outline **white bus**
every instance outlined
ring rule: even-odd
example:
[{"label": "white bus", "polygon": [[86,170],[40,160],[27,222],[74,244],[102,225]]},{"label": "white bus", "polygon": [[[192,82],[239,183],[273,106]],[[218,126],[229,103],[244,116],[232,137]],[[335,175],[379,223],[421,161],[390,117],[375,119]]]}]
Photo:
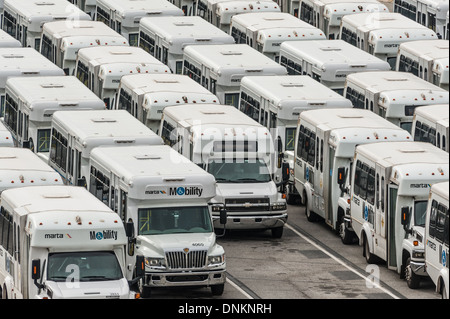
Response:
[{"label": "white bus", "polygon": [[232,17],[231,27],[230,31],[236,42],[242,44],[246,44],[278,62],[280,53],[280,46],[283,42],[292,41],[305,41],[326,39],[325,35],[323,31],[287,13],[277,12],[269,12],[261,13],[248,13],[236,15]]},{"label": "white bus", "polygon": [[361,14],[346,15],[342,18],[340,30],[340,39],[341,39],[388,62],[393,70],[395,69],[398,49],[401,43],[420,40],[434,40],[438,38],[434,31],[398,13],[359,13]]},{"label": "white bus", "polygon": [[5,92],[6,82],[9,77],[32,76],[54,76],[65,75],[63,70],[47,59],[34,49],[30,48],[0,48],[0,118],[4,117]]},{"label": "white bus", "polygon": [[118,147],[138,145],[162,145],[163,142],[161,138],[127,112],[123,110],[90,110],[86,111],[60,111],[54,113],[52,121],[52,131],[49,161],[49,165],[57,171],[63,178],[66,184],[85,185],[87,179],[89,174],[89,160],[92,149],[99,146],[111,146]]},{"label": "white bus", "polygon": [[197,0],[167,0],[171,3],[175,5],[182,10],[185,16],[195,16],[196,14],[196,4]]},{"label": "white bus", "polygon": [[445,37],[446,31],[446,15],[449,10],[449,0],[394,0],[394,12],[399,13],[431,29],[435,31],[440,39]]},{"label": "white bus", "polygon": [[278,192],[275,175],[276,156],[271,135],[268,129],[256,122],[233,106],[212,104],[185,104],[187,105],[165,107],[159,134],[167,144],[214,176],[217,182],[216,189],[216,195],[212,201],[212,211],[215,227],[219,229],[225,228],[218,219],[220,208],[224,205],[227,212],[227,229],[255,229],[266,230],[270,229],[274,238],[281,238],[287,218],[287,206],[282,194]]},{"label": "white bus", "polygon": [[170,67],[173,73],[182,74],[184,48],[189,45],[230,44],[236,43],[233,38],[210,23],[197,16],[186,16],[184,17],[163,17],[145,18],[141,19],[139,29],[139,46],[163,63]]},{"label": "white bus", "polygon": [[[429,143],[417,142],[385,142],[357,146],[355,153],[351,177],[351,202],[350,206],[351,226],[359,240],[359,244],[363,246],[363,255],[368,263],[373,263],[380,259],[386,262],[387,267],[399,273],[401,277],[405,276],[411,288],[416,288],[421,276],[425,276],[424,261],[424,249],[427,243],[423,241],[425,228],[425,219],[430,188],[433,184],[444,181],[448,181],[449,167],[449,158],[448,153],[435,147]],[[416,274],[416,278],[408,277],[412,273]]]},{"label": "white bus", "polygon": [[0,29],[0,48],[13,48],[22,47],[21,43],[3,30]]},{"label": "white bus", "polygon": [[351,100],[355,108],[359,108],[368,109],[396,124],[408,131],[411,132],[414,109],[418,106],[449,103],[449,92],[410,73],[393,71],[377,71],[373,72],[364,72],[349,74],[347,78],[344,90],[344,95],[347,99]]},{"label": "white bus", "polygon": [[[60,185],[62,186],[43,186],[23,187],[4,191],[1,195],[0,233],[2,238],[0,249],[0,289],[3,299],[79,299],[83,298],[96,299],[129,299],[138,296],[129,288],[136,281],[127,281],[125,274],[127,267],[125,256],[128,238],[123,223],[113,211],[99,201],[84,188]],[[141,276],[142,269],[136,273]]]},{"label": "white bus", "polygon": [[443,299],[449,299],[449,253],[449,182],[437,183],[431,186],[430,196],[429,196],[426,216],[424,241],[425,243],[425,266],[428,274],[436,286],[436,292],[441,294]]},{"label": "white bus", "polygon": [[218,2],[216,6],[216,10],[212,17],[211,23],[213,24],[225,32],[230,34],[230,26],[232,21],[232,17],[239,14],[246,13],[256,12],[260,13],[265,12],[281,12],[280,7],[277,3],[271,0],[248,0],[246,1],[237,0],[233,1],[228,1]]},{"label": "white bus", "polygon": [[396,71],[410,72],[419,77],[425,80],[443,88],[449,91],[449,41],[441,39],[439,40],[411,41],[411,42],[402,43],[399,48],[397,56]]},{"label": "white bus", "polygon": [[140,48],[129,46],[100,46],[96,47],[79,49],[75,69],[75,76],[98,96],[103,100],[108,109],[113,108],[116,103],[117,93],[120,83],[121,76],[132,74],[146,73],[157,73],[159,74],[171,72],[168,66],[164,64]]},{"label": "white bus", "polygon": [[[313,109],[332,108],[352,108],[352,103],[347,99],[307,76],[298,76],[288,75],[286,76],[252,76],[244,77],[241,82],[239,109],[255,121],[268,128],[271,132],[275,147],[278,151],[283,153],[284,161],[289,162],[290,172],[290,179],[285,191],[288,204],[292,204],[296,202],[298,195],[294,186],[294,159],[295,139],[298,120],[300,114],[304,111]],[[281,168],[281,163],[277,163],[277,168]]]},{"label": "white bus", "polygon": [[152,289],[160,287],[201,286],[210,287],[213,295],[222,295],[226,278],[226,269],[225,252],[222,246],[217,244],[212,219],[208,205],[209,201],[216,195],[216,179],[167,145],[160,146],[132,146],[118,149],[113,147],[98,147],[91,152],[88,190],[121,216],[123,221],[134,223],[134,235],[132,239],[136,241],[136,247],[132,247],[127,255],[127,264],[133,265],[126,276],[132,278],[133,274],[135,255],[143,255],[146,260],[146,273],[140,288],[144,297],[149,297]]},{"label": "white bus", "polygon": [[415,141],[428,142],[445,151],[449,152],[449,104],[437,104],[435,105],[431,105],[418,107],[415,109],[412,127],[412,133]]},{"label": "white bus", "polygon": [[[0,194],[7,189],[30,186],[57,185],[63,185],[63,181],[57,172],[30,150],[16,147],[0,147]],[[0,226],[0,233],[2,232],[2,228]]]},{"label": "white bus", "polygon": [[56,21],[45,23],[43,28],[41,42],[40,52],[51,61],[63,69],[67,75],[73,75],[78,51],[83,48],[95,46],[129,46],[127,39],[101,22],[93,21]]},{"label": "white bus", "polygon": [[16,146],[21,147],[29,148],[39,155],[47,163],[50,149],[51,125],[52,115],[55,111],[80,110],[98,110],[105,109],[104,102],[86,87],[74,76],[41,76],[39,77],[16,77],[8,79],[6,83],[5,96],[5,113],[3,122],[9,129],[13,137]]},{"label": "white bus", "polygon": [[233,44],[229,45],[223,44],[221,45],[198,45],[186,47],[183,62],[183,74],[187,75],[208,89],[217,96],[222,104],[231,105],[238,107],[239,101],[240,84],[242,77],[254,75],[287,75],[287,69],[268,57],[245,44]]},{"label": "white bus", "polygon": [[127,0],[97,0],[95,18],[96,21],[101,21],[111,28],[127,38],[131,46],[138,46],[140,20],[144,17],[153,17],[184,16],[184,12],[179,8],[166,0],[149,0],[145,1]]},{"label": "white bus", "polygon": [[312,222],[322,218],[334,230],[340,234],[344,243],[351,241],[351,233],[347,234],[342,229],[346,209],[340,207],[342,199],[347,199],[346,195],[349,182],[349,177],[343,182],[339,182],[338,176],[342,178],[349,176],[349,172],[354,164],[353,159],[356,146],[361,144],[376,143],[382,141],[400,141],[404,143],[412,141],[411,134],[368,110],[352,109],[347,108],[341,109],[337,108],[305,111],[300,114],[295,141],[295,164],[294,168],[295,180],[295,187],[300,195],[305,208],[307,219]]},{"label": "white bus", "polygon": [[308,41],[308,46],[302,41],[287,41],[282,43],[280,49],[280,64],[286,67],[289,75],[307,75],[331,89],[342,95],[344,90],[347,75],[352,73],[372,71],[386,71],[390,70],[390,65],[386,62],[342,40],[320,40],[316,41]]},{"label": "white bus", "polygon": [[43,25],[47,22],[59,20],[69,21],[72,20],[91,20],[90,16],[66,0],[53,0],[48,2],[42,1],[16,0],[5,0],[4,5],[3,30],[21,42],[23,47],[31,47],[39,51],[40,45],[40,41]]},{"label": "white bus", "polygon": [[219,103],[219,98],[186,75],[176,74],[135,74],[122,76],[118,92],[118,98],[115,108],[126,110],[152,130],[158,134],[163,111],[165,107],[174,105],[185,104],[202,104],[206,103],[211,104]]},{"label": "white bus", "polygon": [[302,20],[324,31],[327,38],[330,39],[338,39],[339,35],[340,23],[344,15],[355,14],[367,12],[390,12],[386,5],[376,0],[295,0],[291,0],[292,4],[291,14],[292,14],[298,17]]},{"label": "white bus", "polygon": [[14,141],[11,133],[7,127],[2,123],[4,122],[0,122],[0,147],[14,147]]}]

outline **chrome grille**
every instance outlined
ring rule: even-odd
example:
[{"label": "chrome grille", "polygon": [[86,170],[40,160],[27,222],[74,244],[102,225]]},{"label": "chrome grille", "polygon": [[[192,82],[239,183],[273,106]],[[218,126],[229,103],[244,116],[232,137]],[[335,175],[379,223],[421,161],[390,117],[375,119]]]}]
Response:
[{"label": "chrome grille", "polygon": [[236,199],[226,199],[225,204],[226,208],[228,212],[249,212],[270,211],[270,198],[238,198]]},{"label": "chrome grille", "polygon": [[189,251],[187,254],[183,251],[175,251],[171,252],[166,252],[166,256],[167,264],[168,268],[173,269],[183,269],[202,268],[206,266],[207,260],[207,251]]}]

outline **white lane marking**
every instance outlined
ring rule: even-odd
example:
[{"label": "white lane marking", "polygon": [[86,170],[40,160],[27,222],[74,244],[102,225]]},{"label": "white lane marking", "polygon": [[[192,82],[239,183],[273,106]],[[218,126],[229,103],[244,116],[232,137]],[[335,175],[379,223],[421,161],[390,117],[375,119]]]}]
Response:
[{"label": "white lane marking", "polygon": [[231,280],[228,278],[227,277],[227,282],[237,289],[240,292],[248,299],[255,299],[251,296],[235,283]]},{"label": "white lane marking", "polygon": [[300,237],[302,238],[318,249],[320,250],[339,263],[363,279],[376,288],[378,288],[395,299],[400,299],[400,298],[391,292],[386,289],[382,287],[378,284],[373,282],[367,277],[366,277],[361,274],[356,270],[348,265],[343,261],[335,256],[331,253],[324,249],[296,230],[291,226],[289,224],[285,224],[285,227],[287,227]]}]

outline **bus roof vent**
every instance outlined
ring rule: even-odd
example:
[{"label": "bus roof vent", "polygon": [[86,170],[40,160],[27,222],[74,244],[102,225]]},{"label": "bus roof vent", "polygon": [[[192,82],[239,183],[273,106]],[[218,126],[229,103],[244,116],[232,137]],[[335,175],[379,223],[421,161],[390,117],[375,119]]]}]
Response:
[{"label": "bus roof vent", "polygon": [[234,51],[222,51],[221,54],[224,55],[242,55],[242,52]]},{"label": "bus roof vent", "polygon": [[50,5],[55,5],[55,3],[54,2],[44,1],[38,1],[34,3],[39,6]]},{"label": "bus roof vent", "polygon": [[408,79],[406,78],[386,78],[386,81],[394,81],[392,82],[396,81],[398,82],[403,81],[408,81]]},{"label": "bus roof vent", "polygon": [[50,83],[46,84],[41,84],[41,87],[44,88],[64,88],[64,85],[62,84],[55,84]]},{"label": "bus roof vent", "polygon": [[6,59],[13,58],[24,58],[24,56],[19,54],[5,54],[1,56]]},{"label": "bus roof vent", "polygon": [[117,51],[110,51],[110,54],[113,55],[130,55],[133,53],[129,51],[121,51],[123,52]]},{"label": "bus roof vent", "polygon": [[304,87],[304,85],[300,83],[293,83],[290,82],[286,83],[281,83],[281,86],[286,87]]},{"label": "bus roof vent", "polygon": [[194,23],[188,22],[174,22],[174,25],[177,26],[194,26]]},{"label": "bus roof vent", "polygon": [[95,118],[91,120],[95,123],[114,123],[118,121],[116,119],[106,118]]},{"label": "bus roof vent", "polygon": [[16,156],[12,154],[4,153],[2,154],[0,154],[0,159],[12,159],[16,158]]},{"label": "bus roof vent", "polygon": [[45,198],[54,199],[69,198],[71,197],[69,193],[65,192],[56,192],[52,193],[47,193],[43,194],[44,199]]},{"label": "bus roof vent", "polygon": [[423,153],[426,151],[422,149],[408,149],[404,148],[406,149],[400,149],[399,151],[402,153]]},{"label": "bus roof vent", "polygon": [[141,154],[133,156],[138,160],[156,160],[161,159],[161,157],[155,154]]},{"label": "bus roof vent", "polygon": [[344,114],[340,114],[339,117],[342,118],[348,119],[349,118],[363,118],[363,116],[362,115],[358,115]]},{"label": "bus roof vent", "polygon": [[172,84],[181,83],[177,80],[159,80],[158,79],[154,80],[156,83],[161,84]]},{"label": "bus roof vent", "polygon": [[321,47],[320,50],[328,52],[329,51],[342,51],[342,49],[337,47]]},{"label": "bus roof vent", "polygon": [[221,111],[202,111],[200,112],[206,115],[222,115],[226,113],[222,111]]}]

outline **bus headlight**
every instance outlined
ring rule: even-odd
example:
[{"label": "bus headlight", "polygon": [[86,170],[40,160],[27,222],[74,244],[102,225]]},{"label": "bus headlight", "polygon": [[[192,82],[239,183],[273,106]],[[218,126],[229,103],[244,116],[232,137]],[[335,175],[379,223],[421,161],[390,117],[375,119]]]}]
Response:
[{"label": "bus headlight", "polygon": [[412,253],[412,258],[420,259],[424,259],[424,251],[413,250]]},{"label": "bus headlight", "polygon": [[225,254],[218,256],[209,256],[208,259],[208,264],[211,265],[215,265],[222,264],[225,260]]},{"label": "bus headlight", "polygon": [[276,202],[278,203],[273,203],[271,206],[271,210],[274,211],[279,211],[286,210],[287,208],[286,202]]},{"label": "bus headlight", "polygon": [[164,264],[164,258],[157,258],[147,257],[146,256],[145,261],[146,266],[156,268],[161,268],[165,267]]}]

